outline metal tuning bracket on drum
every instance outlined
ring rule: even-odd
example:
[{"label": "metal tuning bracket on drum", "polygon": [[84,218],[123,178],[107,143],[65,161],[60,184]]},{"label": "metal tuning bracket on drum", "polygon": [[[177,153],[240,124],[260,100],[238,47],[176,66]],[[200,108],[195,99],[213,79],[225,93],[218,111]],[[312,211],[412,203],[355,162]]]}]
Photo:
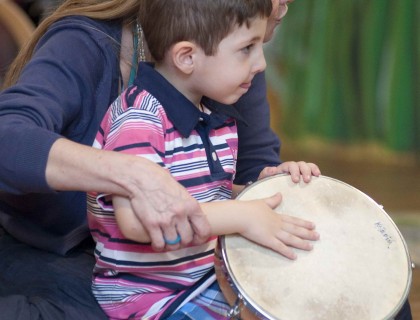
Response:
[{"label": "metal tuning bracket on drum", "polygon": [[244,301],[241,294],[238,294],[238,296],[234,304],[230,310],[229,309],[227,316],[230,318],[228,319],[237,320],[241,320],[240,314],[245,305]]}]

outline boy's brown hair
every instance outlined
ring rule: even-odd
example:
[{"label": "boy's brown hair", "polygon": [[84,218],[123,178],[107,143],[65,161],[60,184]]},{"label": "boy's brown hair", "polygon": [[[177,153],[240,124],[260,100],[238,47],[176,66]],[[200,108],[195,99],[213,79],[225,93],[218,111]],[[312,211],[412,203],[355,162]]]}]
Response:
[{"label": "boy's brown hair", "polygon": [[162,61],[166,53],[170,48],[174,44],[181,41],[190,41],[195,43],[202,48],[206,55],[214,55],[218,45],[231,31],[233,27],[245,25],[249,26],[251,20],[258,17],[269,17],[272,10],[272,0],[141,0],[139,17],[148,47],[152,56],[156,62]]}]

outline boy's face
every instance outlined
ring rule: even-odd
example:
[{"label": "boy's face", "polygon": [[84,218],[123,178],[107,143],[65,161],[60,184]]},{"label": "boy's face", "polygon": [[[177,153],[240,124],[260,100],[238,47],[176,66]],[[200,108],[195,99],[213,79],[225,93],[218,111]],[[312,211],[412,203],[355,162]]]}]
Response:
[{"label": "boy's face", "polygon": [[288,10],[288,4],[294,1],[295,0],[272,0],[272,8],[273,6],[272,12],[268,20],[266,34],[265,32],[264,42],[267,42],[271,40],[274,34],[275,28],[281,23],[282,19],[286,14]]},{"label": "boy's face", "polygon": [[199,57],[196,62],[195,73],[197,77],[195,92],[201,92],[206,96],[221,103],[227,104],[231,104],[235,102],[244,94],[249,90],[252,80],[257,73],[262,71],[266,68],[266,63],[263,51],[263,41],[267,24],[267,19],[255,18],[251,23],[249,29],[245,24],[240,27],[236,27],[231,33],[220,42],[216,54],[212,56],[207,56],[200,50]]}]

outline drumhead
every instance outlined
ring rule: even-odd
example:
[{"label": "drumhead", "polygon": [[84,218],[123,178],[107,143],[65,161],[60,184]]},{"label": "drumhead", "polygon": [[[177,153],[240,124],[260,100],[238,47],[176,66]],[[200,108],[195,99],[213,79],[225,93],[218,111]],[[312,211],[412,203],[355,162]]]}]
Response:
[{"label": "drumhead", "polygon": [[278,192],[282,193],[283,201],[275,211],[309,220],[314,222],[321,238],[314,243],[314,249],[310,252],[298,250],[298,259],[293,262],[269,249],[260,246],[238,235],[220,236],[220,249],[227,277],[236,293],[244,299],[249,308],[259,316],[269,319],[299,320],[310,319],[359,319],[388,319],[393,317],[401,308],[408,297],[412,275],[411,263],[406,244],[400,232],[392,220],[381,207],[367,195],[346,183],[325,176],[313,177],[309,184],[302,182],[294,185],[289,175],[277,175],[257,182],[246,188],[237,198],[241,200],[251,200],[270,196]]}]

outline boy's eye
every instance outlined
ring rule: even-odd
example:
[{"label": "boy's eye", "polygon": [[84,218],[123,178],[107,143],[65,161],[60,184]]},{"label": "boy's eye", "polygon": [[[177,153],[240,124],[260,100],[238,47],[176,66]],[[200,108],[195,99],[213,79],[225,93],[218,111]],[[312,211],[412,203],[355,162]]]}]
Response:
[{"label": "boy's eye", "polygon": [[246,53],[250,53],[248,52],[252,49],[253,45],[254,44],[251,44],[247,46],[242,49],[243,52]]}]

